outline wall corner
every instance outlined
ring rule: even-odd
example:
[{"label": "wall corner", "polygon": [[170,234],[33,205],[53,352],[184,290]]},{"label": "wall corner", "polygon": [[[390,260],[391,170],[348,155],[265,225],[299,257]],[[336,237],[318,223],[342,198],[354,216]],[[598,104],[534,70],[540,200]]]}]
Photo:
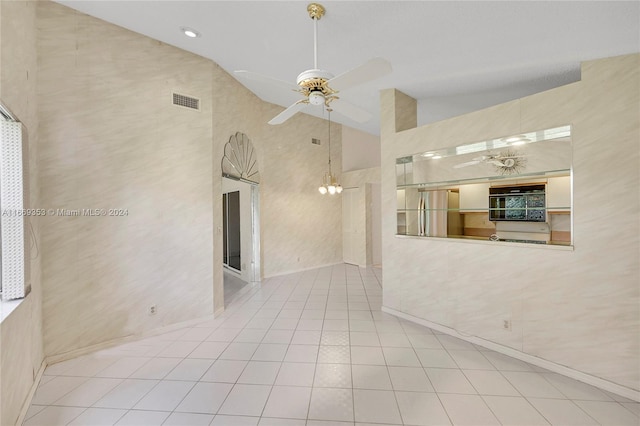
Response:
[{"label": "wall corner", "polygon": [[417,127],[417,101],[411,97],[396,89],[386,89],[381,92],[380,98],[381,104],[381,136],[399,132]]}]

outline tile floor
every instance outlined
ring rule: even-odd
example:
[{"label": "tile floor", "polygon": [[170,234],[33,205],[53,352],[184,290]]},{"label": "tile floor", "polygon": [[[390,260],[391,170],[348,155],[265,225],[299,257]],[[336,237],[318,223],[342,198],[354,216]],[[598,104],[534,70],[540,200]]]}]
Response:
[{"label": "tile floor", "polygon": [[251,286],[245,281],[244,281],[233,272],[231,272],[225,268],[223,271],[224,289],[224,294],[225,304],[228,305],[235,300],[236,297],[240,295],[243,291],[248,290]]},{"label": "tile floor", "polygon": [[187,328],[119,346],[47,367],[27,415],[24,425],[257,425],[261,426],[400,425],[494,425],[640,425],[640,404],[539,368],[394,317],[381,312],[380,270],[340,265],[265,280],[230,304],[222,317]]}]

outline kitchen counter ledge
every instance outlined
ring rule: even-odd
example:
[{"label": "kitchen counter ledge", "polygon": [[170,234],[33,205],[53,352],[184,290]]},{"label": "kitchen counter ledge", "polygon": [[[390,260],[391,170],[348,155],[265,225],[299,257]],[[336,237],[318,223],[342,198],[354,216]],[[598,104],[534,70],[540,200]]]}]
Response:
[{"label": "kitchen counter ledge", "polygon": [[539,249],[570,251],[574,250],[573,246],[566,242],[551,242],[544,244],[527,243],[507,241],[492,241],[485,237],[462,236],[450,237],[432,237],[397,234],[394,237],[401,239],[416,239],[441,242],[448,242],[474,244],[517,247],[521,247]]}]

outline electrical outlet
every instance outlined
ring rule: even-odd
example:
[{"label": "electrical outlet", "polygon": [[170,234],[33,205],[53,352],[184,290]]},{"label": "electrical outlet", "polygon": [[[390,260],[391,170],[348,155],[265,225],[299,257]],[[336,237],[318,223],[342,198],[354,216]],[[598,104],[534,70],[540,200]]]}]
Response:
[{"label": "electrical outlet", "polygon": [[503,328],[508,331],[511,331],[511,321],[509,320],[503,320]]},{"label": "electrical outlet", "polygon": [[157,305],[151,305],[148,310],[149,315],[155,315],[157,312]]}]

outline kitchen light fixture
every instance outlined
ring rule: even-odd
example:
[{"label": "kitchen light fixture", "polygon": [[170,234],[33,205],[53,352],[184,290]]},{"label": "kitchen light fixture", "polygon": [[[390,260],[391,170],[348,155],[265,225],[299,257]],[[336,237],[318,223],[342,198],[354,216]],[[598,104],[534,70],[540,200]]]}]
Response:
[{"label": "kitchen light fixture", "polygon": [[523,145],[531,141],[524,135],[514,135],[516,136],[505,137],[507,138],[502,138],[501,140],[513,146]]},{"label": "kitchen light fixture", "polygon": [[329,193],[330,195],[339,194],[342,192],[343,188],[338,182],[336,178],[332,173],[331,166],[331,153],[330,149],[331,137],[331,124],[330,113],[332,110],[331,108],[327,108],[328,114],[328,135],[329,157],[328,164],[329,168],[329,172],[324,174],[323,179],[323,183],[318,189],[321,194],[325,194]]},{"label": "kitchen light fixture", "polygon": [[526,139],[524,135],[515,135],[513,136],[508,137],[501,139],[508,143],[511,143]]},{"label": "kitchen light fixture", "polygon": [[200,33],[197,31],[193,29],[186,27],[181,27],[180,29],[187,37],[194,38],[200,37]]}]

